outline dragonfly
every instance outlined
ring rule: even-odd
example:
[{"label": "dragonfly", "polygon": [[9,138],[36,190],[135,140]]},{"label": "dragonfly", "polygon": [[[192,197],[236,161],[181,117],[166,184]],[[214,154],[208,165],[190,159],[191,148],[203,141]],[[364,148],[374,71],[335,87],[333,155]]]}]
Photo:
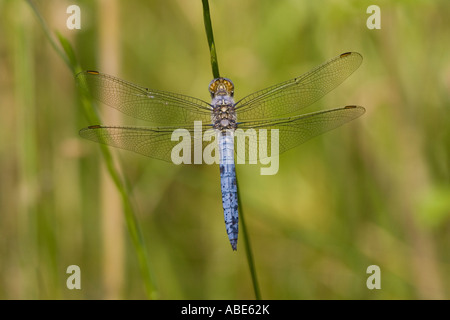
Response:
[{"label": "dragonfly", "polygon": [[[235,102],[234,97],[234,84],[230,79],[221,77],[212,80],[209,86],[210,102],[185,95],[146,88],[97,71],[83,71],[76,75],[77,83],[95,99],[127,115],[153,123],[151,127],[94,125],[81,129],[79,133],[81,137],[110,146],[128,150],[153,158],[173,162],[173,151],[179,141],[173,139],[173,133],[180,129],[194,136],[199,129],[201,133],[214,132],[215,149],[218,153],[221,183],[222,203],[226,230],[232,249],[237,251],[239,214],[235,164],[235,136],[238,130],[276,130],[278,137],[278,150],[280,154],[303,143],[311,138],[338,127],[364,114],[365,110],[362,106],[348,105],[343,107],[299,115],[299,111],[317,101],[344,81],[361,65],[363,58],[358,52],[345,52],[306,73],[292,79],[255,92]],[[210,143],[197,135],[181,153],[188,159],[196,148],[203,152]],[[254,155],[254,149],[244,146],[246,153]],[[257,153],[254,159],[263,159]]]}]

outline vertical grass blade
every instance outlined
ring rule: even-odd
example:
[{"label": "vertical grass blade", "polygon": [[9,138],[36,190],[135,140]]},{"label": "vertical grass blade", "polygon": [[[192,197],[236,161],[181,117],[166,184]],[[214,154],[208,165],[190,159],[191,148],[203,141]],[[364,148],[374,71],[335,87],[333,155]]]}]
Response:
[{"label": "vertical grass blade", "polygon": [[[237,175],[236,173],[236,178],[238,197],[238,209],[240,213],[241,228],[243,233],[247,259],[251,275],[255,296],[257,300],[260,300],[261,298],[253,257],[252,250],[251,251],[250,241],[245,222],[243,209],[241,203],[241,198],[239,190]],[[208,0],[202,0],[203,8],[203,13],[205,29],[210,50],[211,62],[214,79],[220,77],[215,45],[214,40],[211,20]]]},{"label": "vertical grass blade", "polygon": [[[125,178],[121,176],[115,165],[113,158],[109,150],[105,145],[99,144],[106,167],[110,176],[117,188],[120,194],[122,202],[124,215],[128,229],[139,263],[141,275],[147,296],[150,300],[158,297],[155,283],[152,274],[150,266],[150,261],[142,234],[136,216],[135,211],[130,198],[127,183]],[[44,20],[36,7],[31,0],[27,0],[27,2],[33,10],[39,21],[51,45],[68,66],[74,74],[81,70],[73,49],[69,42],[60,34],[57,35],[63,50],[57,45]],[[81,88],[79,88],[84,114],[90,123],[100,123],[99,118],[90,100],[81,94]]]},{"label": "vertical grass blade", "polygon": [[241,203],[240,189],[236,173],[236,180],[238,196],[238,205],[240,214],[240,218],[243,236],[244,244],[246,250],[246,254],[249,267],[254,291],[256,300],[261,300],[261,296],[260,292],[259,285],[257,278],[253,255],[250,243],[250,238],[246,227],[245,218],[244,212]]},{"label": "vertical grass blade", "polygon": [[210,51],[211,63],[213,75],[214,78],[219,78],[220,76],[216,51],[214,40],[211,20],[210,15],[209,4],[208,0],[202,0],[203,8],[203,13],[205,29],[207,37],[207,39]]},{"label": "vertical grass blade", "polygon": [[71,67],[71,63],[68,58],[61,49],[56,43],[48,27],[39,11],[32,0],[26,0],[28,4],[32,9],[36,16],[39,21],[40,24],[44,31],[45,36],[46,36],[49,41],[50,44],[55,51],[60,57],[68,66],[70,69]]}]

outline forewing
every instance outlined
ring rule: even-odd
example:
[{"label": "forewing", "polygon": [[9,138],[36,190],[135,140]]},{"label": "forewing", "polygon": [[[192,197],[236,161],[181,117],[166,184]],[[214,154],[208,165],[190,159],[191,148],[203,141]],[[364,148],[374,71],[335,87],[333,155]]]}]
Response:
[{"label": "forewing", "polygon": [[294,113],[316,101],[335,88],[354,72],[360,65],[362,61],[362,57],[359,53],[353,52],[349,52],[340,55],[321,65],[307,73],[301,76],[256,92],[247,96],[236,103],[236,108],[238,121],[279,117],[280,116]]},{"label": "forewing", "polygon": [[206,102],[189,96],[145,88],[103,73],[95,71],[84,71],[79,73],[76,77],[78,84],[94,98],[132,117],[149,121],[155,124],[165,125],[169,125],[185,123],[193,123],[193,121],[202,121],[206,123],[211,123],[211,106]]}]

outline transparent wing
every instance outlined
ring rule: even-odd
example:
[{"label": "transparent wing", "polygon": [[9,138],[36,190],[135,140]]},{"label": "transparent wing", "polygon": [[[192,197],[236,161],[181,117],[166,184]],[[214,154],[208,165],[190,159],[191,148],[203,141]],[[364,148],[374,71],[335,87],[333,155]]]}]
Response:
[{"label": "transparent wing", "polygon": [[273,118],[299,111],[299,110],[308,106],[322,97],[341,83],[355,71],[360,65],[363,58],[359,53],[353,52],[348,52],[340,55],[301,76],[256,92],[247,96],[236,103],[236,108],[238,121],[256,119]]},{"label": "transparent wing", "polygon": [[155,124],[168,125],[186,123],[192,123],[196,120],[211,123],[211,105],[204,101],[188,96],[145,88],[97,71],[84,71],[79,73],[76,77],[78,84],[94,98],[132,117],[149,121]]},{"label": "transparent wing", "polygon": [[[93,141],[115,147],[127,150],[153,158],[173,162],[172,153],[175,147],[178,156],[186,151],[190,160],[194,163],[196,150],[200,150],[203,158],[202,163],[218,163],[218,148],[216,138],[216,132],[209,124],[194,128],[193,126],[181,129],[177,127],[116,127],[95,125],[80,130],[80,136]],[[340,126],[364,114],[365,108],[358,106],[346,106],[346,107],[285,118],[269,120],[248,121],[239,123],[238,128],[235,133],[236,155],[242,162],[251,159],[258,161],[270,155],[273,150],[274,142],[278,143],[279,154],[299,145],[316,136]],[[180,142],[187,142],[186,148],[180,154]],[[266,146],[266,154],[261,154],[260,145]],[[275,139],[273,129],[278,129],[278,139]],[[175,135],[175,141],[171,141],[175,130],[180,135]],[[251,143],[253,137],[258,140],[256,144]]]},{"label": "transparent wing", "polygon": [[[365,109],[360,106],[346,106],[346,107],[334,109],[274,120],[246,121],[238,124],[238,128],[243,130],[236,130],[236,150],[237,156],[242,160],[254,159],[259,160],[267,157],[267,154],[260,155],[259,145],[267,146],[269,156],[274,144],[278,140],[279,154],[299,145],[316,136],[340,126],[360,116],[365,113]],[[250,143],[245,144],[245,154],[239,154],[239,150],[243,151],[239,145],[239,135],[244,136],[248,129],[254,129],[258,139],[258,147],[254,144]],[[278,129],[278,139],[272,141],[273,134],[272,129]],[[247,137],[247,141],[251,140]]]},{"label": "transparent wing", "polygon": [[[127,150],[153,158],[162,160],[173,163],[172,150],[175,150],[177,156],[188,154],[193,164],[196,157],[195,152],[199,149],[202,154],[205,149],[215,157],[219,157],[215,153],[217,146],[215,138],[216,131],[212,129],[211,125],[206,125],[195,127],[193,126],[184,128],[174,127],[119,127],[95,125],[82,129],[79,133],[81,137],[100,143]],[[180,143],[186,143],[182,151]],[[206,158],[204,162],[208,163]]]}]

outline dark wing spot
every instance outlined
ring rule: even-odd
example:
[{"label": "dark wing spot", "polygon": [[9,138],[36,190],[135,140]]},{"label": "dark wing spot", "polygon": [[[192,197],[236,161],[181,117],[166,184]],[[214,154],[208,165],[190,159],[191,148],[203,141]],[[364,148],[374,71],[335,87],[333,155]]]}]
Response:
[{"label": "dark wing spot", "polygon": [[343,58],[352,54],[351,52],[347,52],[342,54],[341,53],[340,58]]}]

